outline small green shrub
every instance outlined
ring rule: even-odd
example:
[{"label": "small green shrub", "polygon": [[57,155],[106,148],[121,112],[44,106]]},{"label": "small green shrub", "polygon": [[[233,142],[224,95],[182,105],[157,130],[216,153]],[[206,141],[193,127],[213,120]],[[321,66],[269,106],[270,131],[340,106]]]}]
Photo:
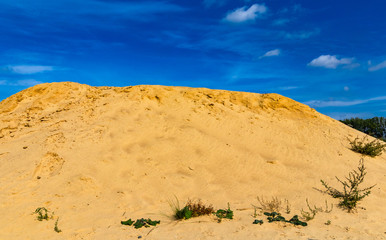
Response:
[{"label": "small green shrub", "polygon": [[49,212],[50,211],[43,207],[40,207],[35,210],[34,214],[38,214],[37,219],[38,221],[47,220],[52,217],[48,215]]},{"label": "small green shrub", "polygon": [[218,219],[218,222],[221,222],[223,218],[228,219],[233,219],[233,212],[230,208],[230,204],[228,202],[228,209],[220,209],[218,210],[214,213]]},{"label": "small green shrub", "polygon": [[196,217],[205,215],[209,215],[213,213],[214,211],[212,205],[207,206],[203,204],[200,200],[196,202],[191,201],[189,200],[186,206],[187,206],[192,213],[192,217]]},{"label": "small green shrub", "polygon": [[147,228],[151,226],[155,226],[161,222],[159,221],[154,221],[150,219],[146,219],[142,218],[141,219],[137,219],[135,222],[130,219],[129,219],[125,221],[121,221],[121,224],[124,225],[132,226],[132,225],[137,229],[143,227]]},{"label": "small green shrub", "polygon": [[358,136],[353,140],[349,140],[351,146],[351,150],[358,153],[372,157],[375,157],[381,155],[382,153],[386,148],[386,144],[381,143],[381,141],[376,139],[370,142],[369,141],[367,136],[364,137],[364,138],[360,140]]},{"label": "small green shrub", "polygon": [[326,193],[334,198],[339,198],[340,200],[339,206],[345,209],[349,212],[353,210],[357,207],[357,203],[370,194],[372,188],[376,185],[362,189],[359,188],[359,186],[364,180],[365,175],[367,174],[363,158],[359,161],[358,171],[354,170],[350,172],[348,177],[345,177],[347,181],[343,181],[336,177],[336,178],[343,186],[343,191],[340,191],[335,188],[331,187],[325,182],[321,180],[322,185],[327,189],[321,192]]},{"label": "small green shrub", "polygon": [[202,216],[204,215],[208,215],[214,212],[212,205],[207,206],[203,204],[200,200],[195,202],[189,200],[186,205],[182,208],[179,206],[179,202],[177,198],[175,203],[170,204],[174,212],[174,218],[178,220],[183,219],[188,219],[194,217]]}]

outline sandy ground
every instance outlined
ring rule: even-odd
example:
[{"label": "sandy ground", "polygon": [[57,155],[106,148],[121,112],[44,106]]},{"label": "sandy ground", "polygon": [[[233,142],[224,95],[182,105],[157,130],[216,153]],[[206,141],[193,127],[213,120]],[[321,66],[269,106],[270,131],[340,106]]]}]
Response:
[{"label": "sandy ground", "polygon": [[[386,239],[386,154],[375,158],[365,157],[367,172],[363,187],[376,184],[371,194],[360,203],[360,208],[354,213],[348,213],[337,207],[337,200],[314,189],[322,188],[321,179],[340,189],[341,185],[335,180],[335,176],[342,178],[358,166],[360,155],[349,150],[349,140],[362,134],[300,103],[276,94],[260,94],[177,87],[153,86],[138,86],[121,88],[95,87],[68,82],[37,85],[14,95],[0,103],[0,240],[17,239],[139,239],[200,239]],[[259,210],[257,218],[265,221],[264,225],[253,225],[254,205],[259,206],[258,196],[268,200],[273,197],[290,202],[291,214],[282,213],[287,219],[307,208],[306,199],[314,206],[325,208],[325,201],[335,206],[330,213],[320,212],[304,227],[296,227],[287,223],[268,223]],[[216,208],[226,208],[228,203],[234,212],[234,219],[217,222],[215,216],[207,216],[181,221],[174,221],[169,203],[177,198],[182,206],[189,199],[200,199]],[[121,225],[120,220],[143,218],[162,221],[156,227],[137,229]],[[33,213],[40,206],[54,212],[53,219],[39,222]],[[62,230],[59,234],[54,231],[55,220],[59,217],[58,228]]]}]

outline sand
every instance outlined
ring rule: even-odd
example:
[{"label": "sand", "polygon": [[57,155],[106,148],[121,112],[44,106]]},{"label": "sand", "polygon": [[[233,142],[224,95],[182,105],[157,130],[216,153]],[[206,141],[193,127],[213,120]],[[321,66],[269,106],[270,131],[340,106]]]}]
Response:
[{"label": "sand", "polygon": [[[341,188],[334,176],[342,178],[357,167],[362,156],[349,150],[349,140],[363,134],[300,103],[277,94],[261,94],[180,87],[153,86],[113,87],[94,87],[69,82],[38,85],[20,92],[0,102],[0,239],[116,239],[198,239],[386,239],[386,154],[375,158],[365,157],[367,172],[363,188],[377,183],[368,197],[364,198],[356,212],[348,213],[336,206],[340,201],[320,192],[314,188],[323,189],[320,180],[324,179],[334,187]],[[259,206],[257,196],[268,200],[275,196],[281,200],[287,199],[291,209],[291,214],[282,213],[287,218],[300,213],[301,209],[307,210],[306,198],[312,206],[325,207],[325,201],[335,206],[330,213],[320,212],[304,228],[286,223],[269,223],[259,210],[257,218],[265,221],[264,225],[253,225],[254,205]],[[201,200],[217,209],[226,207],[229,202],[235,218],[218,223],[214,216],[205,216],[182,221],[174,221],[169,203],[177,198],[182,206],[188,199]],[[162,222],[155,227],[137,229],[121,225],[120,220],[148,218]],[[40,206],[54,212],[53,220],[38,221],[33,213]],[[55,221],[59,217],[58,227],[62,232],[54,232]]]}]

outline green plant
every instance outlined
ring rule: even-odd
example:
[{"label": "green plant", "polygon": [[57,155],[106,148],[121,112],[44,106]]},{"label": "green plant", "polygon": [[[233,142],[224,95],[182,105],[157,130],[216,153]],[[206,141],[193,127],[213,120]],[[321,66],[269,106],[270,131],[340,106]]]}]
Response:
[{"label": "green plant", "polygon": [[261,220],[255,219],[253,223],[251,224],[258,224],[262,225],[263,224],[263,220]]},{"label": "green plant", "polygon": [[345,177],[347,181],[343,181],[336,177],[336,178],[343,186],[343,191],[340,191],[335,188],[329,186],[325,181],[321,180],[322,185],[327,189],[321,192],[326,193],[334,198],[339,198],[340,200],[339,206],[345,209],[349,212],[353,210],[357,207],[357,203],[370,194],[372,189],[375,185],[362,189],[359,188],[359,186],[364,180],[365,175],[367,174],[363,158],[359,162],[358,171],[354,170],[350,172],[348,177]]},{"label": "green plant", "polygon": [[386,144],[381,143],[381,141],[376,139],[370,142],[367,136],[360,140],[358,136],[353,140],[348,139],[350,143],[352,152],[353,151],[359,153],[363,155],[367,155],[371,157],[375,157],[381,155],[382,153],[386,148]]},{"label": "green plant", "polygon": [[142,219],[137,219],[135,222],[130,219],[129,219],[125,221],[121,221],[121,224],[124,225],[132,226],[132,225],[137,229],[143,227],[147,228],[151,226],[155,226],[161,222],[159,221],[152,221],[151,219],[147,219],[141,218]]},{"label": "green plant", "polygon": [[229,219],[233,219],[233,212],[230,208],[230,204],[228,202],[228,209],[220,209],[218,210],[214,213],[218,219],[218,222],[221,222],[223,218]]},{"label": "green plant", "polygon": [[[38,214],[37,219],[38,221],[47,220],[51,217],[49,215],[48,217],[49,210],[45,209],[47,208],[41,207],[39,208],[37,208],[34,213],[34,214]],[[52,215],[51,216],[52,218]]]},{"label": "green plant", "polygon": [[187,206],[192,213],[192,217],[196,217],[204,215],[209,215],[214,212],[212,205],[207,206],[203,204],[200,200],[195,202],[189,200],[186,206]]},{"label": "green plant", "polygon": [[176,203],[171,203],[170,205],[172,208],[174,212],[174,218],[178,220],[183,219],[187,219],[204,215],[208,215],[214,212],[212,205],[207,206],[203,204],[200,200],[195,202],[189,200],[186,205],[182,208],[179,206],[179,202],[177,198],[176,199]]},{"label": "green plant", "polygon": [[58,217],[55,223],[54,230],[54,231],[58,233],[62,232],[63,231],[59,229],[58,226],[58,222],[59,218]]},{"label": "green plant", "polygon": [[281,222],[285,222],[290,223],[296,225],[302,226],[306,226],[309,225],[305,222],[299,220],[298,215],[294,215],[290,220],[286,220],[285,217],[281,216],[281,214],[276,212],[264,212],[264,216],[265,214],[269,223],[277,221]]}]

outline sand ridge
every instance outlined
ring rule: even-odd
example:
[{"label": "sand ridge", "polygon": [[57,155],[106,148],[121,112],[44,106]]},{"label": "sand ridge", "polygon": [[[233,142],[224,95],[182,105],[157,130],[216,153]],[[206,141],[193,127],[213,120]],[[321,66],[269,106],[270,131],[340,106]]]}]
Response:
[{"label": "sand ridge", "polygon": [[[128,239],[142,235],[149,239],[374,239],[385,239],[385,209],[382,205],[385,197],[385,157],[366,158],[368,173],[365,184],[377,184],[372,193],[361,205],[367,210],[360,210],[355,214],[348,214],[335,207],[332,213],[321,213],[304,228],[267,224],[258,227],[252,224],[253,204],[257,204],[256,196],[277,197],[290,200],[294,215],[306,206],[305,199],[316,205],[324,205],[325,200],[337,204],[336,200],[315,190],[323,179],[338,187],[334,176],[344,177],[352,169],[356,167],[361,156],[351,151],[347,140],[363,134],[319,113],[307,106],[277,94],[260,94],[196,88],[156,86],[108,87],[95,87],[69,82],[38,85],[20,92],[0,102],[0,207],[3,215],[0,226],[0,239]],[[235,219],[219,224],[209,216],[184,222],[176,222],[171,219],[168,201],[175,196],[183,203],[189,198],[201,199],[217,208],[225,208],[228,201],[235,210]],[[149,229],[133,230],[118,224],[127,217],[135,218],[148,217],[161,220],[161,224],[149,233]],[[64,231],[60,234],[53,232],[53,221],[37,222],[31,213],[40,206],[51,209],[60,218],[59,227]],[[330,219],[332,224],[328,226],[323,223]]]}]

